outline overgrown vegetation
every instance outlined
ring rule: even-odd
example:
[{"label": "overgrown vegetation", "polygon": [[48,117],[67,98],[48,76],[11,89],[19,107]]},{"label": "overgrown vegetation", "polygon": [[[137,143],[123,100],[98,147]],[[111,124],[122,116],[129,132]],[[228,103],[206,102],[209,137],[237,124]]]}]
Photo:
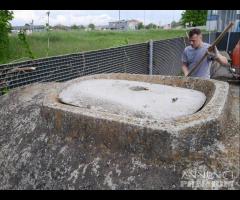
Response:
[{"label": "overgrown vegetation", "polygon": [[30,48],[29,43],[28,43],[26,38],[26,34],[24,30],[22,30],[18,33],[18,37],[19,39],[22,43],[24,50],[26,51],[27,57],[34,59],[34,56]]},{"label": "overgrown vegetation", "polygon": [[[98,30],[90,31],[85,31],[81,29],[76,30],[68,31],[61,30],[51,31],[50,44],[49,52],[49,56],[54,56],[73,53],[86,51],[97,50],[101,49],[114,47],[122,45],[133,44],[138,43],[147,42],[151,39],[156,40],[166,39],[186,36],[186,30],[173,30],[151,29],[143,29],[135,31],[96,31]],[[26,35],[28,44],[31,51],[35,58],[41,58],[46,57],[46,50],[48,39],[48,34],[45,30],[45,32],[36,32],[30,35]],[[14,61],[20,59],[25,60],[21,58],[27,58],[29,61],[29,53],[18,38],[17,34],[12,34],[10,37],[10,45],[9,43],[10,53],[9,58],[4,62],[0,61],[1,63],[5,63]]]},{"label": "overgrown vegetation", "polygon": [[9,21],[13,19],[13,12],[6,10],[0,10],[0,61],[4,62],[5,61],[8,59],[9,51],[9,37],[8,35],[11,29],[11,25],[10,25]]},{"label": "overgrown vegetation", "polygon": [[1,95],[7,94],[10,90],[7,86],[3,88],[2,88],[0,92]]}]

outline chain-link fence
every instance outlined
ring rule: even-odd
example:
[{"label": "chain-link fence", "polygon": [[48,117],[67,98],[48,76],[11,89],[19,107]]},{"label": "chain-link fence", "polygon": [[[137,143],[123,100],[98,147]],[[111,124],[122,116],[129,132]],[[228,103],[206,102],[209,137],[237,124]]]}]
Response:
[{"label": "chain-link fence", "polygon": [[[82,76],[93,74],[106,73],[126,73],[145,74],[149,74],[149,66],[152,66],[151,74],[172,75],[178,75],[181,71],[181,56],[184,49],[188,44],[188,41],[186,37],[182,37],[178,38],[170,39],[167,40],[153,41],[151,46],[148,42],[144,43],[123,46],[119,47],[87,52],[76,53],[67,55],[51,57],[16,63],[12,63],[0,65],[0,96],[7,90],[36,82],[59,81],[65,81]],[[203,35],[203,40],[210,43],[214,40],[216,35],[215,33]]]},{"label": "chain-link fence", "polygon": [[130,45],[114,48],[105,49],[97,51],[84,52],[67,55],[46,58],[12,64],[6,64],[0,66],[0,87],[1,95],[5,89],[9,89],[37,82],[56,81],[66,81],[78,77],[92,74],[105,73],[129,73],[148,74],[148,43],[142,43],[138,44]]},{"label": "chain-link fence", "polygon": [[170,75],[177,75],[180,73],[181,69],[181,56],[184,49],[186,45],[185,38],[175,38],[177,39],[173,39],[158,41],[154,41],[153,44],[153,74]]}]

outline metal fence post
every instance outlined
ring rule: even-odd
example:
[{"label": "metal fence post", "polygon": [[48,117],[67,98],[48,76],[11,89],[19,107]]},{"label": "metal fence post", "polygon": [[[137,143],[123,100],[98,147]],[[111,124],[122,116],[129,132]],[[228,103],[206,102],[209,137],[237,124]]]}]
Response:
[{"label": "metal fence post", "polygon": [[230,30],[228,33],[227,43],[226,48],[226,52],[228,52],[229,47],[229,43],[231,32]]},{"label": "metal fence post", "polygon": [[153,42],[151,39],[149,42],[149,75],[152,75],[152,72],[153,68],[152,70],[153,64]]},{"label": "metal fence post", "polygon": [[210,33],[210,31],[208,31],[208,44],[211,44]]}]

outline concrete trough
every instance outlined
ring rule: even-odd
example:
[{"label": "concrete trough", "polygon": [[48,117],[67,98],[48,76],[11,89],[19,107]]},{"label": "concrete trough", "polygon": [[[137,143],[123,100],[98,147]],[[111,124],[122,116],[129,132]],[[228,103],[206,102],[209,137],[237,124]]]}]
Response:
[{"label": "concrete trough", "polygon": [[[41,111],[41,115],[47,120],[49,131],[53,134],[64,135],[65,137],[76,138],[80,138],[83,144],[93,146],[102,154],[109,152],[113,153],[134,154],[152,163],[179,161],[184,159],[193,160],[197,158],[202,149],[209,146],[219,139],[224,130],[227,117],[229,87],[228,83],[214,80],[207,80],[196,78],[190,78],[167,76],[131,74],[99,74],[97,75],[87,76],[79,78],[60,84],[60,86],[50,91],[45,97]],[[138,81],[147,83],[191,89],[202,93],[206,96],[206,100],[204,104],[200,109],[193,113],[172,118],[165,118],[161,119],[146,117],[130,114],[115,113],[105,109],[100,110],[94,109],[92,105],[87,106],[75,105],[70,105],[63,101],[61,94],[72,85],[81,83],[88,80],[98,80],[96,79]]]}]

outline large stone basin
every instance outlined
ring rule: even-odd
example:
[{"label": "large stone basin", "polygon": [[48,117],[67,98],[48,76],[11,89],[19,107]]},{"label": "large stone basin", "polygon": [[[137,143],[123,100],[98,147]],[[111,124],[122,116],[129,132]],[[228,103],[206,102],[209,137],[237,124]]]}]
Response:
[{"label": "large stone basin", "polygon": [[[227,115],[228,97],[229,84],[214,80],[208,80],[193,78],[174,77],[170,76],[127,74],[100,74],[78,78],[61,84],[59,88],[50,92],[46,97],[43,104],[42,112],[46,119],[49,119],[49,127],[51,127],[52,134],[62,134],[70,137],[81,138],[81,141],[87,145],[94,145],[100,152],[125,153],[132,153],[142,157],[150,162],[170,161],[182,159],[193,159],[199,151],[210,145],[216,140],[220,138],[224,128]],[[158,86],[164,87],[165,95],[159,96],[159,99],[166,97],[162,104],[154,106],[152,100],[157,99],[156,96],[148,99],[151,95],[146,93]],[[121,84],[119,83],[127,84],[132,83],[127,88],[133,91],[127,94],[126,89],[120,87],[118,91],[107,88],[105,84],[109,82]],[[150,105],[151,109],[144,113],[144,109]],[[145,95],[135,96],[136,92],[144,94]],[[75,91],[76,85],[83,85]],[[164,111],[157,112],[159,107]],[[174,87],[177,91],[171,92]],[[185,101],[181,101],[185,96]],[[165,92],[169,90],[170,94]],[[135,106],[136,109],[130,109]],[[123,94],[126,95],[124,99]]]}]

